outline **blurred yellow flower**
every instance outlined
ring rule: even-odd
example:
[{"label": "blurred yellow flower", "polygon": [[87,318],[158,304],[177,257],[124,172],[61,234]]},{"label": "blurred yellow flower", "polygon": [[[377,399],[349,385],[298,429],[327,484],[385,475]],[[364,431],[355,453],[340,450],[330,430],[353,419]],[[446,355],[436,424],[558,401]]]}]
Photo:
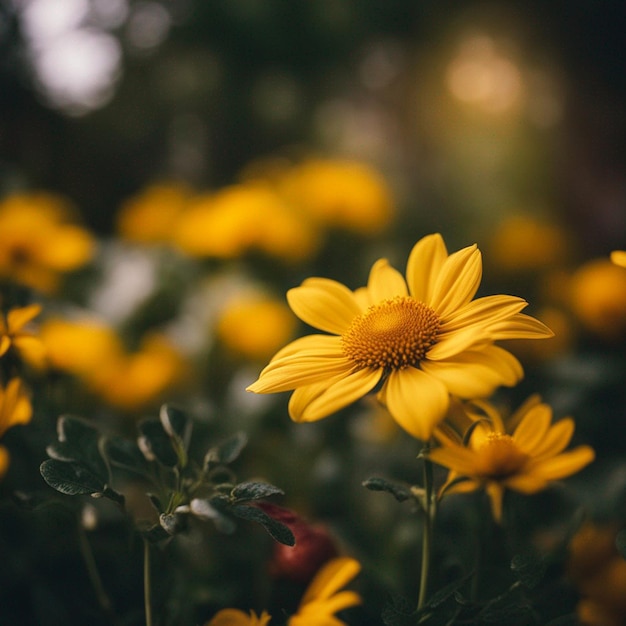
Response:
[{"label": "blurred yellow flower", "polygon": [[158,243],[170,243],[178,220],[191,200],[191,191],[185,185],[176,183],[163,183],[149,186],[123,203],[117,215],[117,229],[121,237],[127,240],[145,244]]},{"label": "blurred yellow flower", "polygon": [[163,394],[182,380],[186,371],[186,365],[183,357],[167,338],[156,333],[145,336],[138,351],[114,355],[111,359],[100,364],[85,375],[85,379],[89,387],[112,406],[129,411],[135,411],[162,399]]},{"label": "blurred yellow flower", "polygon": [[358,593],[346,590],[340,591],[347,584],[359,573],[361,566],[357,560],[347,557],[338,557],[327,562],[316,575],[305,592],[298,609],[297,613],[288,620],[288,626],[344,626],[345,622],[335,617],[336,612],[359,605],[362,600]]},{"label": "blurred yellow flower", "polygon": [[94,239],[87,231],[71,222],[72,214],[64,200],[51,194],[41,193],[11,195],[0,203],[0,277],[47,293],[55,291],[62,273],[78,269],[92,258],[95,247]]},{"label": "blurred yellow flower", "polygon": [[294,318],[289,309],[283,302],[278,301],[266,294],[242,294],[226,304],[217,323],[217,335],[220,341],[231,351],[251,360],[263,361],[270,357],[279,347],[291,339],[295,331],[296,324]]},{"label": "blurred yellow flower", "polygon": [[626,618],[626,562],[616,549],[617,527],[612,524],[598,525],[591,523],[585,523],[573,538],[569,547],[569,556],[566,566],[568,576],[576,586],[581,598],[577,606],[577,613],[581,623],[590,626],[622,626]]},{"label": "blurred yellow flower", "polygon": [[89,377],[90,373],[100,368],[104,364],[120,358],[123,353],[123,347],[120,339],[113,329],[106,325],[92,320],[81,320],[71,321],[54,318],[50,318],[41,325],[40,336],[46,350],[49,364],[56,369],[84,377]]},{"label": "blurred yellow flower", "polygon": [[[360,604],[362,600],[356,592],[340,590],[347,584],[359,573],[361,567],[357,560],[347,557],[340,557],[328,561],[315,576],[306,591],[302,599],[297,612],[288,619],[287,626],[345,626],[345,622],[334,616],[337,612]],[[236,609],[224,609],[217,614],[204,626],[265,626],[270,622],[270,617],[265,611],[259,616],[253,611],[248,614]]]},{"label": "blurred yellow flower", "polygon": [[520,312],[527,304],[522,298],[502,295],[473,299],[480,284],[482,269],[480,252],[474,244],[448,256],[441,234],[423,237],[414,247],[408,259],[406,279],[384,259],[377,261],[370,272],[368,286],[354,292],[336,281],[313,277],[287,293],[291,309],[306,323],[331,335],[316,334],[297,339],[278,352],[248,389],[259,394],[294,390],[289,403],[289,414],[294,421],[307,422],[321,419],[343,408],[367,394],[382,382],[379,398],[402,427],[415,437],[426,440],[448,411],[449,394],[467,398],[488,396],[499,385],[515,385],[523,375],[522,366],[512,354],[493,344],[496,340],[551,337],[551,331],[539,321]]},{"label": "blurred yellow flower", "polygon": [[266,626],[272,617],[264,610],[260,616],[253,610],[248,614],[237,609],[224,609],[214,616],[211,621],[206,624],[206,626]]},{"label": "blurred yellow flower", "polygon": [[469,439],[465,446],[462,439],[467,438],[467,433],[462,437],[444,425],[434,433],[441,446],[429,451],[429,458],[434,462],[451,470],[441,493],[466,492],[484,488],[490,498],[494,518],[500,522],[502,511],[502,500],[505,489],[531,494],[543,490],[553,481],[567,477],[579,471],[594,459],[594,450],[588,446],[580,446],[567,452],[563,452],[569,443],[574,431],[574,421],[570,418],[564,418],[552,425],[552,407],[543,403],[535,396],[522,406],[509,420],[509,429],[505,427],[502,417],[496,408],[487,402],[474,401],[474,406],[483,412],[473,415],[477,421],[470,426]]},{"label": "blurred yellow flower", "polygon": [[612,262],[618,266],[626,268],[626,251],[616,250],[611,253],[610,257]]},{"label": "blurred yellow flower", "polygon": [[570,300],[572,309],[585,328],[601,337],[608,339],[621,338],[626,332],[626,272],[620,267],[607,259],[598,259],[586,263],[573,274],[570,284]]},{"label": "blurred yellow flower", "polygon": [[[22,382],[19,378],[12,378],[4,388],[0,387],[0,438],[10,428],[16,425],[30,422],[32,415],[32,407],[29,399]],[[9,454],[5,447],[0,446],[0,477],[5,474],[9,464]]]},{"label": "blurred yellow flower", "polygon": [[489,260],[495,270],[506,272],[531,272],[554,267],[564,262],[568,256],[570,244],[563,228],[544,220],[539,219],[527,214],[522,214],[509,217],[499,224],[492,236],[489,248]]},{"label": "blurred yellow flower", "polygon": [[325,226],[348,229],[361,234],[375,234],[388,226],[394,215],[394,206],[391,190],[381,174],[369,165],[358,161],[323,159],[311,159],[287,170],[278,185],[280,192],[290,203],[304,211],[321,224]]},{"label": "blurred yellow flower", "polygon": [[318,233],[308,221],[289,208],[269,185],[256,181],[230,186],[213,195],[200,196],[181,217],[174,238],[181,250],[193,256],[224,258],[236,258],[250,251],[260,251],[271,256],[291,261],[307,258],[317,249],[319,241]]},{"label": "blurred yellow flower", "polygon": [[4,316],[0,316],[0,357],[12,349],[28,364],[38,369],[44,368],[46,364],[46,349],[41,339],[32,332],[28,331],[26,327],[41,311],[41,306],[36,303],[25,307],[12,309]]}]

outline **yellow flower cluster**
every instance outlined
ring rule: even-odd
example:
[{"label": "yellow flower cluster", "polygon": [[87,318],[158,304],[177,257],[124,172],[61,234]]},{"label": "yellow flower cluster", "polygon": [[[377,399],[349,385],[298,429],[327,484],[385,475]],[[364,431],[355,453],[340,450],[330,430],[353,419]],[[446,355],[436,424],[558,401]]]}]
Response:
[{"label": "yellow flower cluster", "polygon": [[11,195],[0,202],[0,278],[47,293],[53,292],[57,289],[61,275],[79,268],[86,264],[92,257],[95,251],[95,242],[92,236],[84,229],[76,224],[70,206],[63,198],[47,193],[26,193]]},{"label": "yellow flower cluster", "polygon": [[[347,557],[340,557],[331,560],[324,565],[312,580],[301,601],[297,613],[290,617],[287,622],[288,626],[345,626],[345,622],[335,616],[337,612],[361,604],[361,597],[355,592],[341,589],[353,579],[360,571],[360,564],[354,559]],[[271,621],[271,616],[264,610],[260,616],[253,611],[248,614],[237,609],[224,609],[214,616],[205,626],[266,626]]]},{"label": "yellow flower cluster", "polygon": [[58,319],[49,319],[41,326],[40,335],[47,352],[48,362],[52,368],[70,373],[80,378],[90,390],[111,406],[130,411],[135,411],[161,399],[163,395],[182,379],[186,365],[183,357],[170,341],[160,334],[149,334],[144,337],[138,350],[131,352],[125,349],[119,336],[111,327],[97,322],[87,321],[70,321]]},{"label": "yellow flower cluster", "polygon": [[184,186],[173,183],[152,186],[127,201],[120,209],[117,222],[120,235],[125,239],[139,243],[156,243],[173,245],[190,256],[204,258],[231,259],[255,251],[288,262],[299,261],[310,257],[320,248],[325,229],[340,228],[366,235],[378,232],[387,226],[393,217],[393,204],[391,192],[383,177],[374,169],[360,162],[328,159],[310,159],[302,163],[247,177],[241,182],[210,193],[193,194]]}]

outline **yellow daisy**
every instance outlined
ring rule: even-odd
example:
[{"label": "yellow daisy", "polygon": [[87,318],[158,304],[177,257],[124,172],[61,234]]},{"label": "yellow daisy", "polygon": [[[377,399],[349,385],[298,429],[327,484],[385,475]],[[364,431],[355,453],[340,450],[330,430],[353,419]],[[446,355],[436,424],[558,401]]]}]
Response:
[{"label": "yellow daisy", "polygon": [[[22,381],[18,378],[13,378],[8,383],[5,388],[0,387],[0,438],[10,428],[19,424],[26,424],[31,420],[32,414],[32,406],[23,385]],[[0,446],[0,477],[5,474],[9,464],[9,453],[5,447]]]},{"label": "yellow daisy", "polygon": [[620,250],[616,250],[611,253],[610,257],[612,262],[617,265],[626,268],[626,251]]},{"label": "yellow daisy", "polygon": [[500,385],[514,386],[523,376],[522,366],[513,355],[494,344],[496,340],[551,337],[553,333],[539,321],[520,312],[527,304],[522,298],[504,295],[484,297],[473,300],[481,280],[482,264],[480,252],[474,244],[448,256],[441,234],[434,234],[423,238],[414,247],[408,259],[406,279],[383,258],[372,266],[367,287],[354,291],[331,279],[309,278],[286,294],[290,307],[304,322],[329,334],[314,334],[293,341],[277,353],[248,390],[258,393],[270,393],[294,390],[289,403],[289,414],[295,422],[309,422],[324,418],[364,396],[382,383],[378,397],[385,404],[396,421],[413,436],[426,441],[447,412],[450,394],[464,398],[487,397]]},{"label": "yellow daisy", "polygon": [[475,401],[474,405],[482,410],[487,419],[478,419],[472,424],[469,439],[464,446],[462,438],[445,426],[436,430],[435,435],[442,447],[429,451],[429,459],[451,470],[446,483],[440,493],[467,492],[484,487],[490,498],[494,516],[499,522],[502,512],[502,500],[505,489],[531,494],[543,490],[553,481],[567,477],[579,471],[593,460],[595,455],[592,448],[584,445],[563,453],[569,443],[574,431],[574,421],[570,418],[564,418],[552,425],[552,408],[534,396],[509,419],[509,429],[505,428],[501,415],[493,406],[486,402]]},{"label": "yellow daisy", "polygon": [[0,316],[0,358],[11,349],[15,350],[28,364],[40,369],[46,365],[46,349],[40,338],[25,328],[41,311],[41,307],[38,303],[24,307],[11,309],[6,316]]},{"label": "yellow daisy", "polygon": [[316,575],[307,589],[296,614],[289,619],[288,626],[344,626],[345,622],[334,616],[336,612],[361,604],[361,597],[355,592],[341,589],[359,573],[361,566],[357,560],[347,557],[334,558],[324,565]]},{"label": "yellow daisy", "polygon": [[[362,600],[359,594],[355,592],[341,589],[359,573],[361,566],[357,560],[347,557],[340,557],[328,561],[318,572],[307,589],[301,601],[297,613],[290,617],[287,622],[288,626],[345,626],[345,622],[334,616],[337,612],[360,604]],[[272,617],[264,610],[259,617],[253,610],[248,614],[241,610],[228,608],[220,611],[204,626],[266,626]]]}]

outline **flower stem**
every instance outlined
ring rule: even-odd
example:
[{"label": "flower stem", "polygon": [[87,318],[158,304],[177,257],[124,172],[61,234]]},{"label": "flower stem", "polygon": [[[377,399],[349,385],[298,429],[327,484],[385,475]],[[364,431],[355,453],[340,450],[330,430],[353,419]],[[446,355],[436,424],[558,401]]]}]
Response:
[{"label": "flower stem", "polygon": [[[423,478],[424,482],[423,513],[422,549],[421,560],[421,570],[418,603],[418,611],[424,606],[427,594],[434,521],[436,509],[436,504],[433,494],[433,468],[432,464],[424,454],[423,456]],[[427,452],[428,446],[427,445],[423,452]]]},{"label": "flower stem", "polygon": [[151,595],[151,584],[150,561],[150,546],[148,541],[144,539],[144,559],[143,563],[144,569],[144,595],[145,617],[145,622],[146,626],[152,626],[153,624],[152,618]]}]

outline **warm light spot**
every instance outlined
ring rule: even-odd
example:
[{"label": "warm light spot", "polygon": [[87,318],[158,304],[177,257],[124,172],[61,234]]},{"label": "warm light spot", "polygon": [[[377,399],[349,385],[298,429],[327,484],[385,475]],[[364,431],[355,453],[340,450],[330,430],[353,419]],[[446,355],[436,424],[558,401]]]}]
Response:
[{"label": "warm light spot", "polygon": [[487,435],[487,441],[478,449],[479,463],[477,470],[477,475],[484,478],[495,479],[502,479],[515,474],[519,472],[528,460],[529,456],[520,450],[510,435],[493,432]]},{"label": "warm light spot", "polygon": [[517,65],[498,50],[493,40],[485,36],[475,36],[462,43],[458,55],[449,64],[446,74],[446,84],[451,94],[461,102],[478,106],[490,113],[499,113],[509,110],[518,103],[522,95],[523,85],[521,73]]},{"label": "warm light spot", "polygon": [[349,329],[342,337],[343,352],[361,367],[382,367],[388,369],[398,369],[417,364],[423,359],[436,340],[440,325],[440,320],[434,311],[426,305],[412,298],[404,296],[399,296],[368,308],[366,312],[355,319]]}]

